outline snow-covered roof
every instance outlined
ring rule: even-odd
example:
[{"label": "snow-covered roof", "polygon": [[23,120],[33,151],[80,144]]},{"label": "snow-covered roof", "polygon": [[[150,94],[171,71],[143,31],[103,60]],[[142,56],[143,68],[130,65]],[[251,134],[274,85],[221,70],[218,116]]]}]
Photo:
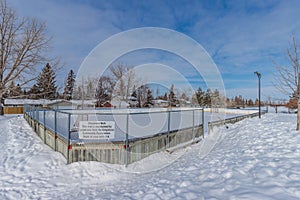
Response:
[{"label": "snow-covered roof", "polygon": [[120,108],[126,108],[130,106],[129,103],[128,103],[124,101],[113,100],[110,102],[111,104],[112,105],[115,107]]},{"label": "snow-covered roof", "polygon": [[[70,101],[62,99],[49,100],[45,99],[40,99],[36,100],[32,99],[5,99],[4,102],[5,105],[27,105],[25,104],[32,105],[53,105],[64,102],[68,102],[71,104],[78,105],[82,105],[82,100],[70,100]],[[85,100],[83,101],[84,105],[95,105],[96,100]]]},{"label": "snow-covered roof", "polygon": [[55,102],[51,102],[46,105],[53,105],[61,103],[68,103],[74,105],[95,105],[96,100],[83,100],[85,101],[79,100],[59,100]]},{"label": "snow-covered roof", "polygon": [[153,101],[153,103],[159,104],[164,103],[168,103],[168,101],[159,99],[155,100],[151,100]]},{"label": "snow-covered roof", "polygon": [[82,103],[85,105],[96,105],[94,104],[98,101],[96,100],[83,100],[85,101],[79,100],[70,100],[71,103],[77,105],[82,105]]},{"label": "snow-covered roof", "polygon": [[137,98],[133,96],[131,96],[127,98],[129,99],[127,100],[136,101],[137,99]]},{"label": "snow-covered roof", "polygon": [[4,101],[4,105],[24,105],[28,104],[31,105],[47,105],[51,103],[54,103],[58,101],[62,101],[58,99],[54,100],[40,99],[36,100],[32,99],[5,99]]}]

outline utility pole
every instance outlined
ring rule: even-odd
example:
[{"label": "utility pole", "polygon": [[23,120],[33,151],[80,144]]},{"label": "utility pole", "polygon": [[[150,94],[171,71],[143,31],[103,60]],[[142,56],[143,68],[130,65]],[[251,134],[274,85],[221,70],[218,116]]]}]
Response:
[{"label": "utility pole", "polygon": [[261,74],[257,71],[253,73],[255,73],[256,74],[258,78],[258,90],[259,104],[259,118],[261,118]]}]

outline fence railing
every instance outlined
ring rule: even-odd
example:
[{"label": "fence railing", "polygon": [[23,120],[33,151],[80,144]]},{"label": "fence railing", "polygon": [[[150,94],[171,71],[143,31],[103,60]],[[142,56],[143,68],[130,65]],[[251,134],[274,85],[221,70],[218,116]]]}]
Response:
[{"label": "fence railing", "polygon": [[[137,161],[163,149],[170,149],[178,147],[176,145],[199,141],[204,135],[204,110],[201,108],[177,109],[154,109],[142,110],[138,109],[124,110],[58,110],[26,105],[24,108],[24,117],[43,141],[56,151],[60,152],[67,158],[67,163],[79,161],[89,161],[94,160],[103,162],[128,165],[130,163]],[[208,122],[209,133],[215,128],[224,125],[237,122],[246,118],[258,116],[258,112],[253,114],[243,115],[233,117],[218,121]],[[89,138],[82,137],[82,134],[93,134],[93,128],[104,123],[102,127],[111,126],[108,131],[109,137],[105,138]],[[92,122],[91,129],[84,128],[84,126],[88,127],[88,122]],[[206,113],[208,119],[210,113]]]},{"label": "fence railing", "polygon": [[[202,126],[202,131],[201,136],[204,137],[204,130],[203,126],[204,122],[204,111],[202,108],[182,109],[175,109],[171,110],[167,109],[161,110],[154,109],[144,110],[92,110],[57,110],[27,105],[24,108],[24,113],[25,117],[29,118],[38,125],[33,125],[36,129],[40,129],[40,125],[42,125],[43,129],[42,131],[38,130],[41,138],[47,143],[47,130],[54,134],[53,138],[55,138],[51,144],[54,150],[62,149],[57,143],[59,139],[67,144],[67,151],[65,155],[69,164],[70,160],[70,151],[72,148],[72,144],[95,144],[119,142],[124,142],[124,148],[127,152],[125,156],[125,164],[128,165],[128,150],[130,149],[129,144],[133,142],[161,135],[167,135],[166,148],[179,144],[170,141],[175,138],[170,135],[174,133],[183,130],[191,130],[189,139],[199,137],[198,127]],[[114,135],[106,139],[83,139],[80,135],[82,124],[87,122],[114,122],[115,125],[113,129]]]},{"label": "fence railing", "polygon": [[[221,120],[214,121],[210,122],[208,122],[208,133],[212,132],[215,128],[228,124],[232,124],[240,121],[247,118],[251,118],[259,116],[259,114],[260,113],[256,112],[255,113],[244,115],[228,118]],[[267,113],[267,110],[263,110],[262,112],[261,110],[261,114],[263,114]]]}]

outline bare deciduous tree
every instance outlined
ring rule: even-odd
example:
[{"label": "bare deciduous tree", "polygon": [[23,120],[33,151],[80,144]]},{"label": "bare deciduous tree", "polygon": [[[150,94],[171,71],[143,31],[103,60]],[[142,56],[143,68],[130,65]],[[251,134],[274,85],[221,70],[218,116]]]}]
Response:
[{"label": "bare deciduous tree", "polygon": [[37,75],[35,68],[38,64],[44,64],[47,59],[43,53],[47,49],[50,38],[46,37],[46,28],[44,23],[40,23],[37,19],[21,18],[18,17],[14,9],[8,6],[5,0],[0,0],[0,98],[10,89],[9,86],[12,81],[22,86],[35,79]]},{"label": "bare deciduous tree", "polygon": [[293,34],[292,40],[292,44],[290,44],[290,46],[287,50],[287,60],[289,64],[290,65],[284,66],[277,65],[277,73],[275,77],[275,83],[274,83],[278,90],[285,94],[291,96],[289,97],[294,98],[297,100],[298,104],[297,125],[296,130],[299,130],[300,126],[300,89],[299,85],[300,81],[300,74],[299,49],[298,51],[299,46],[294,35]]},{"label": "bare deciduous tree", "polygon": [[142,81],[138,79],[135,73],[133,68],[121,64],[117,64],[119,65],[109,67],[112,74],[114,82],[115,82],[114,89],[114,96],[118,96],[122,100],[128,101],[128,98],[133,91],[133,88],[136,86],[140,86],[142,82]]}]

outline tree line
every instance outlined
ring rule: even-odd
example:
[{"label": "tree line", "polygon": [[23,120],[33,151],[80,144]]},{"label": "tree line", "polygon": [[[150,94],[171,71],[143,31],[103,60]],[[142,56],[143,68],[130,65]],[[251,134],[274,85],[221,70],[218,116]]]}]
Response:
[{"label": "tree line", "polygon": [[158,91],[154,98],[153,91],[155,88],[143,83],[143,81],[135,75],[134,69],[130,66],[119,64],[109,67],[109,75],[102,76],[99,78],[89,78],[83,79],[80,83],[76,83],[76,76],[73,70],[71,69],[66,77],[64,84],[63,92],[59,93],[56,83],[56,74],[54,69],[48,62],[42,69],[38,76],[34,85],[28,90],[22,89],[20,84],[15,85],[13,81],[11,83],[9,87],[10,89],[6,92],[5,97],[10,98],[50,99],[83,100],[96,100],[97,107],[101,107],[105,102],[109,102],[113,100],[129,102],[131,107],[149,107],[153,106],[153,100],[162,100],[167,101],[169,106],[179,106],[187,103],[191,105],[203,107],[209,107],[213,106],[220,107],[224,106],[224,102],[226,107],[237,107],[258,106],[258,100],[246,99],[241,96],[236,96],[230,99],[221,94],[217,88],[213,91],[208,87],[205,91],[200,87],[189,96],[185,90],[181,92],[172,84],[168,90],[168,91],[159,95]]}]

